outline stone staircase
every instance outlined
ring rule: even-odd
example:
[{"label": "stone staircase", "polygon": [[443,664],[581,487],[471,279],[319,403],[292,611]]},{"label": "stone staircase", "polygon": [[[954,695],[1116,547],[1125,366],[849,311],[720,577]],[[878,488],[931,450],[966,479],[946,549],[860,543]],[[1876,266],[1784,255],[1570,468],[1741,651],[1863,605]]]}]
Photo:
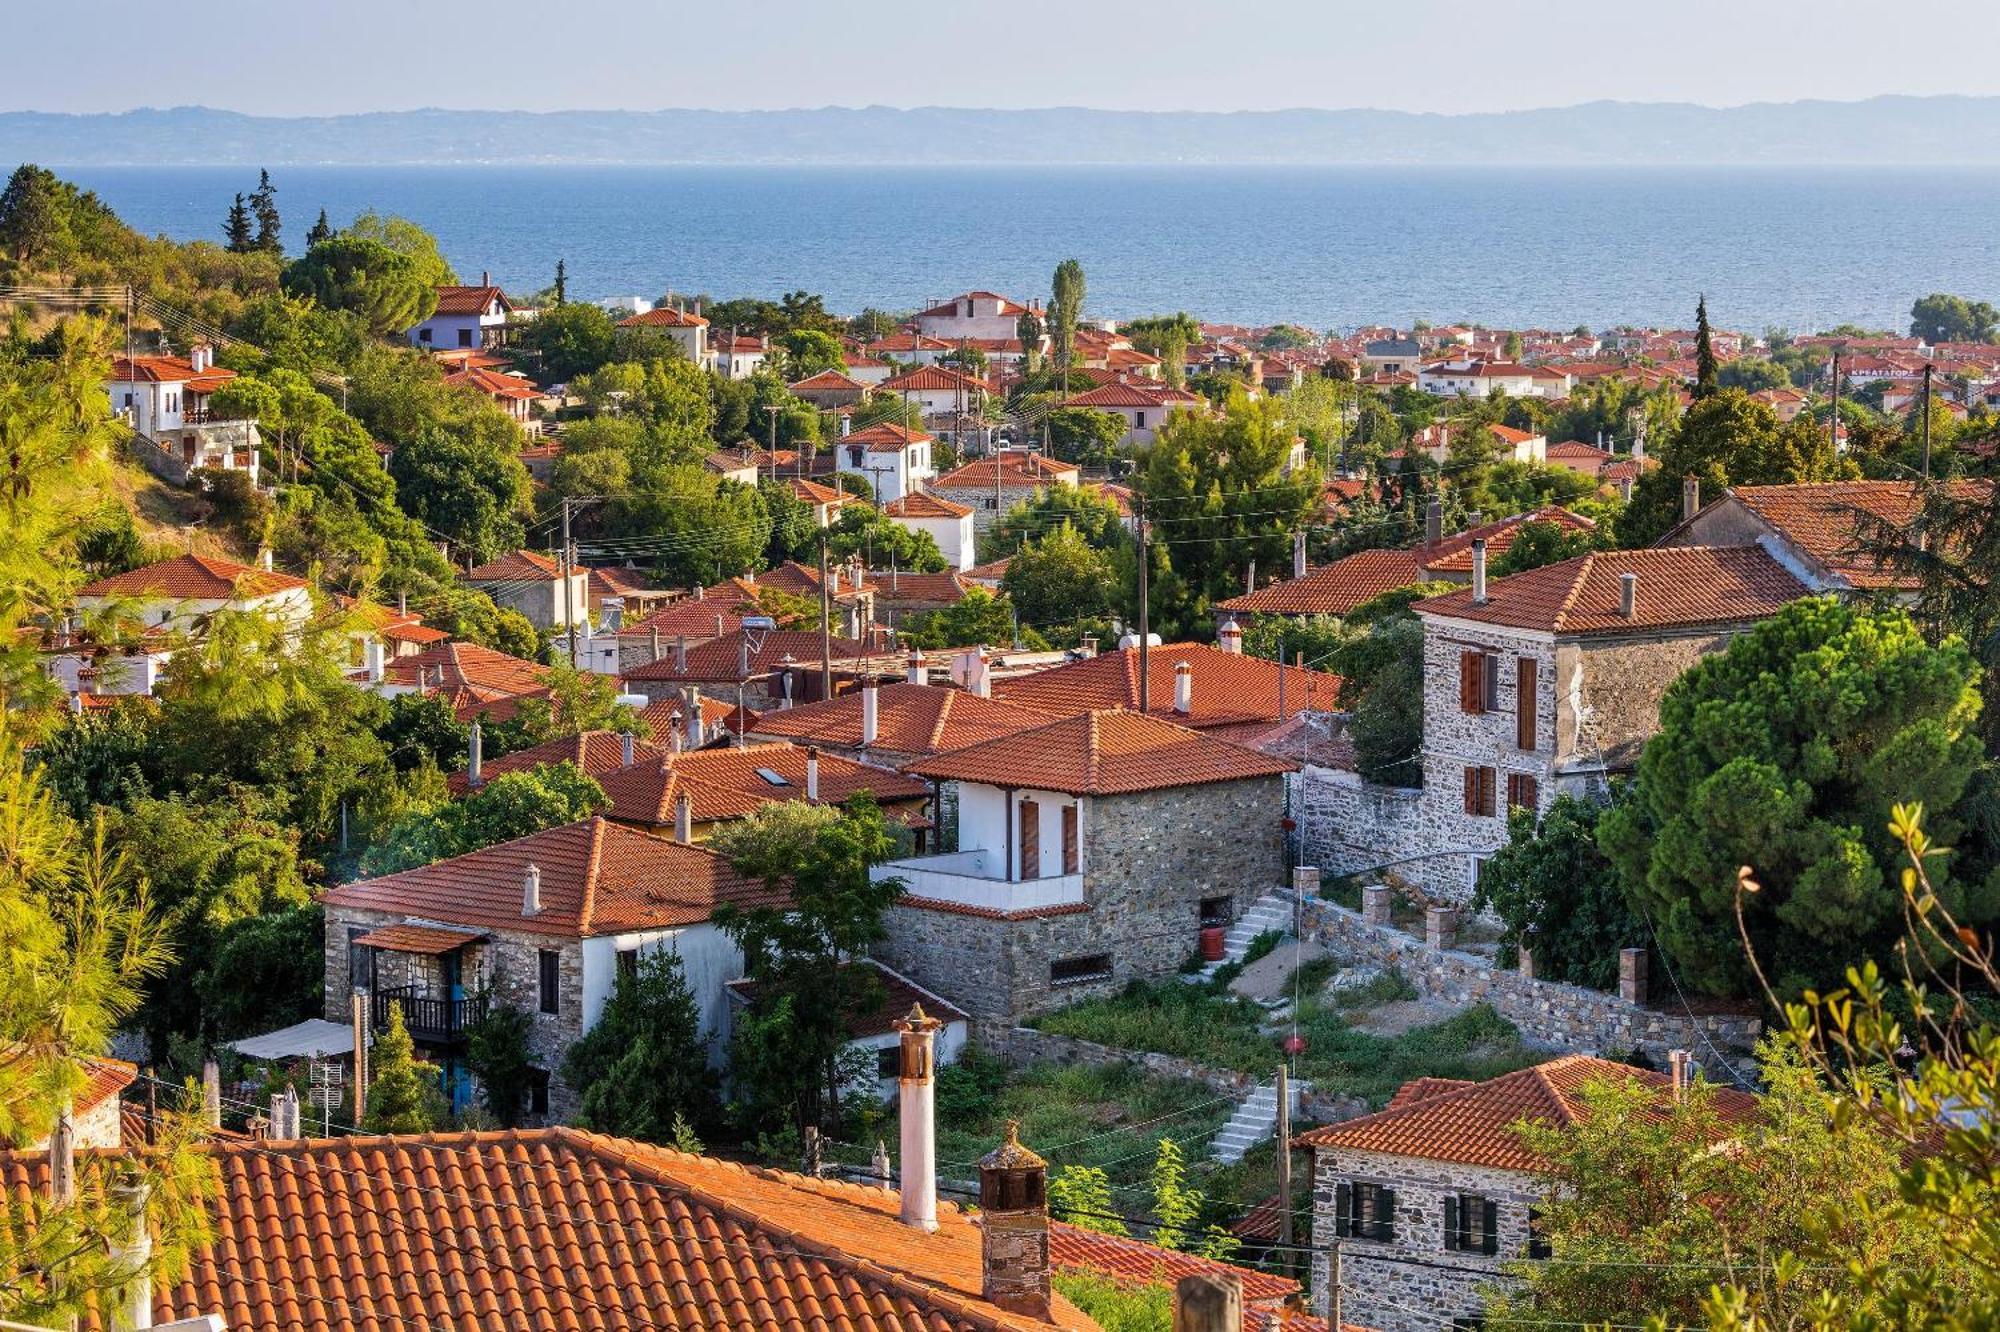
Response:
[{"label": "stone staircase", "polygon": [[1226,932],[1223,960],[1205,965],[1192,979],[1203,981],[1210,979],[1219,968],[1228,962],[1241,960],[1251,943],[1260,935],[1272,929],[1289,936],[1294,922],[1294,905],[1288,894],[1274,891],[1258,899]]},{"label": "stone staircase", "polygon": [[[1261,1143],[1272,1141],[1277,1119],[1277,1095],[1274,1083],[1256,1087],[1249,1098],[1240,1104],[1231,1118],[1210,1142],[1210,1154],[1219,1164],[1233,1164],[1241,1160],[1250,1149]],[[1299,1095],[1310,1088],[1308,1083],[1291,1079],[1289,1086],[1295,1115]]]}]

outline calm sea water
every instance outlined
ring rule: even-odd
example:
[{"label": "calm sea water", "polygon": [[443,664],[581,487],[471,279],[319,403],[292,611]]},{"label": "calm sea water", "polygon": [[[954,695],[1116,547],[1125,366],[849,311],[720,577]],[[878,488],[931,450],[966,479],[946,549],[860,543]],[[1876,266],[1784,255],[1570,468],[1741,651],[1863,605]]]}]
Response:
[{"label": "calm sea water", "polygon": [[[455,268],[525,292],[549,284],[557,258],[565,258],[572,297],[706,293],[721,297],[813,289],[836,310],[905,309],[976,286],[1023,297],[1045,293],[1055,262],[1074,255],[1087,270],[1089,312],[1120,317],[1185,308],[1209,319],[1259,324],[1288,319],[1319,328],[1464,319],[1503,325],[1688,324],[1699,291],[1722,326],[1806,330],[1846,322],[1899,327],[1914,297],[1939,288],[1990,299],[2000,295],[2000,171],[1843,169],[1035,168],[1030,169],[465,167],[291,168],[274,172],[288,240],[296,247],[321,206],[337,224],[366,208],[409,216],[436,233]],[[255,187],[255,173],[236,168],[98,168],[67,169],[143,231],[216,239],[232,193]]]}]

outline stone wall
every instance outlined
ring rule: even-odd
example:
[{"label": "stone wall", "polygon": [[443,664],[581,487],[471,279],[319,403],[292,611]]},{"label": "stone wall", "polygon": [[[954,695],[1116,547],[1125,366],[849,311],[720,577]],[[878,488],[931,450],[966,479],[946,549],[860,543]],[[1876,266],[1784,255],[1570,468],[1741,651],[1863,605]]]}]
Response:
[{"label": "stone wall", "polygon": [[1734,1015],[1690,1016],[1685,1012],[1628,1003],[1619,996],[1569,984],[1528,978],[1466,951],[1430,949],[1423,940],[1393,927],[1369,924],[1358,914],[1324,900],[1308,900],[1303,909],[1303,930],[1344,965],[1366,963],[1397,969],[1425,997],[1462,1005],[1486,1003],[1518,1026],[1529,1046],[1568,1053],[1619,1054],[1637,1050],[1664,1068],[1669,1049],[1691,1049],[1713,1076],[1724,1076],[1753,1049],[1762,1029],[1757,1018]]},{"label": "stone wall", "polygon": [[[1331,1314],[1331,1278],[1328,1248],[1336,1239],[1336,1187],[1342,1183],[1381,1183],[1396,1190],[1394,1237],[1386,1242],[1352,1237],[1339,1238],[1342,1261],[1342,1322],[1388,1332],[1435,1332],[1455,1318],[1477,1316],[1482,1309],[1481,1289],[1505,1279],[1504,1266],[1524,1255],[1529,1235],[1529,1213],[1540,1197],[1533,1176],[1513,1171],[1338,1149],[1315,1150],[1313,1170],[1312,1298],[1315,1312],[1326,1318]],[[1473,1195],[1497,1203],[1498,1252],[1492,1256],[1446,1249],[1444,1238],[1444,1203],[1447,1195]]]},{"label": "stone wall", "polygon": [[1421,788],[1389,787],[1363,781],[1357,774],[1310,764],[1300,772],[1286,777],[1302,848],[1301,863],[1319,866],[1326,877],[1338,877],[1421,856],[1437,845],[1429,831],[1428,810]]}]

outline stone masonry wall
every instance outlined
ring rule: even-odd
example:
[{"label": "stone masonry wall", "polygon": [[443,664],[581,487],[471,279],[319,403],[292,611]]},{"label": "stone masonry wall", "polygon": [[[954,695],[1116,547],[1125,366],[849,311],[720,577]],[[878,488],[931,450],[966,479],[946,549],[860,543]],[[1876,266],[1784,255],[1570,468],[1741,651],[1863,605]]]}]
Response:
[{"label": "stone masonry wall", "polygon": [[[988,1045],[1017,1067],[1037,1064],[1080,1065],[1095,1067],[1135,1066],[1162,1078],[1199,1083],[1235,1098],[1245,1098],[1257,1087],[1272,1081],[1279,1056],[1274,1045],[1271,1069],[1261,1074],[1244,1074],[1157,1052],[1132,1051],[1026,1027],[1014,1027]],[[1374,1107],[1362,1098],[1322,1095],[1309,1089],[1300,1094],[1295,1125],[1335,1123],[1373,1112]]]},{"label": "stone masonry wall", "polygon": [[1462,1005],[1486,1003],[1519,1027],[1528,1045],[1568,1053],[1618,1054],[1638,1050],[1663,1067],[1669,1049],[1691,1049],[1715,1077],[1728,1075],[1716,1049],[1732,1060],[1752,1050],[1762,1030],[1757,1018],[1733,1015],[1700,1016],[1631,1004],[1618,996],[1570,984],[1528,978],[1468,952],[1432,949],[1422,940],[1394,927],[1368,924],[1359,914],[1324,900],[1309,900],[1303,908],[1304,931],[1345,965],[1366,963],[1398,969],[1423,996]]},{"label": "stone masonry wall", "polygon": [[[1331,1314],[1331,1275],[1328,1249],[1338,1237],[1342,1260],[1342,1322],[1388,1332],[1435,1332],[1453,1319],[1480,1314],[1482,1288],[1506,1281],[1503,1266],[1524,1256],[1529,1234],[1529,1213],[1540,1197],[1533,1177],[1521,1172],[1337,1149],[1314,1151],[1311,1299],[1321,1318]],[[1336,1185],[1357,1182],[1386,1184],[1396,1191],[1394,1238],[1385,1242],[1336,1235]],[[1497,1203],[1498,1252],[1492,1256],[1446,1249],[1444,1239],[1444,1201],[1454,1194],[1472,1194]]]},{"label": "stone masonry wall", "polygon": [[1438,845],[1429,830],[1429,811],[1422,788],[1388,787],[1366,782],[1354,773],[1313,765],[1287,777],[1302,847],[1302,863],[1317,865],[1329,879],[1421,856]]}]

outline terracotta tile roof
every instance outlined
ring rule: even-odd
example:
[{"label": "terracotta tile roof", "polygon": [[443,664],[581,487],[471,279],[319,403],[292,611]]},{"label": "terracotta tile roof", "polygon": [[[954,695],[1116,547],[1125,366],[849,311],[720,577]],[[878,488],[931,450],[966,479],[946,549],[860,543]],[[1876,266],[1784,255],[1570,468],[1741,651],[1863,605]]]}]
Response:
[{"label": "terracotta tile roof", "polygon": [[117,1096],[139,1076],[138,1065],[108,1057],[87,1057],[82,1060],[86,1076],[83,1086],[76,1092],[72,1105],[72,1116],[78,1116]]},{"label": "terracotta tile roof", "polygon": [[997,302],[999,306],[998,313],[1017,315],[1026,312],[1026,307],[1011,299],[991,291],[977,290],[964,293],[921,312],[921,316],[947,318],[959,315],[961,303],[969,300],[985,302]]},{"label": "terracotta tile roof", "polygon": [[1061,404],[1066,407],[1144,409],[1206,405],[1206,400],[1200,395],[1159,384],[1120,381],[1099,386],[1084,393],[1072,395]]},{"label": "terracotta tile roof", "polygon": [[481,701],[496,697],[533,694],[544,690],[549,668],[477,644],[453,640],[386,663],[385,677],[391,684],[452,692],[466,691]]},{"label": "terracotta tile roof", "polygon": [[[1560,1128],[1579,1124],[1586,1111],[1580,1092],[1594,1080],[1635,1081],[1668,1094],[1668,1075],[1584,1055],[1571,1055],[1482,1082],[1452,1088],[1438,1085],[1446,1080],[1424,1079],[1425,1087],[1407,1099],[1401,1091],[1390,1107],[1376,1113],[1313,1130],[1294,1138],[1296,1146],[1333,1148],[1520,1171],[1536,1171],[1544,1162],[1523,1146],[1514,1128],[1524,1120]],[[1716,1089],[1716,1109],[1726,1120],[1746,1120],[1757,1112],[1757,1098],[1733,1089]]]},{"label": "terracotta tile roof", "polygon": [[794,496],[803,502],[816,505],[827,504],[838,505],[854,501],[855,497],[844,491],[806,479],[794,477],[788,479]]},{"label": "terracotta tile roof", "polygon": [[966,463],[931,483],[936,487],[969,487],[990,488],[994,486],[996,467],[1000,473],[1000,484],[1009,487],[1041,487],[1053,482],[1075,483],[1080,475],[1080,468],[1040,454],[1008,449],[997,456],[978,459]]},{"label": "terracotta tile roof", "polygon": [[932,437],[920,430],[914,430],[897,423],[884,421],[853,432],[833,442],[838,446],[860,445],[871,452],[897,452],[911,444],[930,441]]},{"label": "terracotta tile roof", "polygon": [[586,569],[588,594],[595,601],[605,596],[629,597],[634,596],[648,596],[657,597],[669,595],[666,590],[654,586],[635,569],[616,566],[593,566]]},{"label": "terracotta tile roof", "polygon": [[945,519],[962,518],[972,513],[972,509],[923,491],[915,491],[890,502],[881,509],[884,515],[893,518],[926,519]]},{"label": "terracotta tile roof", "polygon": [[[1210,644],[1188,642],[1160,645],[1149,650],[1149,703],[1152,716],[1196,729],[1257,721],[1278,722],[1279,666],[1262,658],[1226,652]],[[1134,646],[1029,674],[994,681],[993,694],[1006,701],[1025,704],[1059,716],[1090,709],[1119,708],[1136,709],[1139,705],[1139,651]],[[1286,711],[1335,709],[1341,678],[1326,672],[1290,667],[1283,671]],[[1191,711],[1185,715],[1174,711],[1177,664],[1187,662],[1192,669]]]},{"label": "terracotta tile roof", "polygon": [[[1909,528],[1922,509],[1922,492],[1910,483],[1894,481],[1855,481],[1828,483],[1733,487],[1726,493],[1755,513],[1813,562],[1857,588],[1899,587],[1909,581],[1905,575],[1885,566],[1862,548],[1866,538],[1859,517],[1864,514],[1901,528]],[[1991,483],[1969,479],[1952,483],[1952,493],[1961,499],[1984,493]]]},{"label": "terracotta tile roof", "polygon": [[1433,575],[1455,573],[1469,576],[1472,568],[1472,544],[1475,539],[1484,539],[1489,562],[1496,560],[1509,549],[1522,527],[1535,522],[1554,523],[1577,532],[1595,531],[1595,521],[1559,507],[1549,506],[1531,512],[1508,516],[1445,538],[1436,545],[1423,550],[1425,568]]},{"label": "terracotta tile roof", "polygon": [[1268,776],[1296,770],[1297,766],[1150,716],[1121,709],[1092,710],[907,765],[906,771],[925,777],[1048,790],[1077,795],[1116,795]]},{"label": "terracotta tile roof", "polygon": [[[740,629],[688,648],[684,670],[677,667],[673,653],[664,654],[659,660],[625,671],[627,680],[721,684],[734,684],[742,678],[746,634]],[[781,629],[759,634],[757,649],[748,655],[748,678],[759,678],[787,668],[784,661],[789,656],[792,670],[817,669],[821,650],[819,634],[813,631]],[[865,644],[835,635],[829,644],[835,670],[840,670],[868,654]]]},{"label": "terracotta tile roof", "polygon": [[[723,902],[751,905],[777,903],[761,884],[741,878],[719,857],[702,849],[646,835],[598,816],[411,870],[336,886],[322,894],[326,904],[411,916],[448,925],[573,937],[585,937],[702,922]],[[542,910],[532,917],[522,915],[525,870],[531,864],[539,868]]]},{"label": "terracotta tile roof", "polygon": [[1056,1220],[1050,1226],[1050,1261],[1054,1269],[1092,1272],[1130,1283],[1172,1285],[1188,1275],[1232,1273],[1241,1281],[1243,1303],[1270,1305],[1300,1294],[1299,1281],[1238,1265],[1169,1250],[1140,1239],[1101,1233]]},{"label": "terracotta tile roof", "polygon": [[608,799],[606,815],[622,823],[652,829],[673,829],[681,796],[688,797],[692,822],[710,823],[746,817],[765,805],[781,802],[779,793],[756,794],[701,780],[673,767],[664,756],[612,772],[599,779]]},{"label": "terracotta tile roof", "polygon": [[867,386],[838,371],[829,369],[819,372],[787,386],[793,392],[835,391],[859,393],[867,393]]},{"label": "terracotta tile roof", "polygon": [[[640,710],[641,734],[662,745],[670,744],[671,735],[676,731],[685,732],[684,721],[685,712],[683,700],[677,697],[653,701]],[[711,734],[734,710],[732,705],[721,700],[704,697],[701,701],[701,714],[705,726]]]},{"label": "terracotta tile roof", "polygon": [[868,571],[864,576],[864,586],[875,593],[879,606],[900,609],[939,609],[959,603],[971,585],[957,571],[947,571],[927,573]]},{"label": "terracotta tile roof", "polygon": [[[485,782],[505,773],[529,771],[544,764],[571,763],[586,775],[597,777],[626,765],[623,755],[623,735],[607,730],[592,730],[546,742],[491,759],[482,759],[482,777]],[[462,770],[447,774],[447,789],[454,797],[470,792],[468,774]],[[659,756],[661,751],[646,742],[635,740],[635,759]]]},{"label": "terracotta tile roof", "polygon": [[623,624],[617,634],[622,639],[650,639],[655,630],[661,635],[663,654],[670,650],[677,636],[712,638],[741,630],[745,614],[755,613],[751,598],[735,594],[732,587],[731,595],[711,596],[683,597],[641,619]]},{"label": "terracotta tile roof", "polygon": [[376,928],[349,940],[350,945],[361,945],[382,950],[427,955],[447,953],[485,937],[479,933],[407,924],[400,924]]},{"label": "terracotta tile roof", "polygon": [[463,576],[467,583],[535,581],[550,582],[558,581],[561,576],[560,565],[554,557],[540,552],[523,549],[504,554],[493,560],[478,566]]},{"label": "terracotta tile roof", "polygon": [[649,311],[624,318],[619,321],[618,327],[706,327],[709,321],[702,316],[665,306],[661,306]]},{"label": "terracotta tile roof", "polygon": [[445,384],[473,389],[490,397],[523,400],[537,399],[543,396],[542,391],[525,378],[485,368],[468,366],[445,376]]},{"label": "terracotta tile roof", "polygon": [[[956,349],[956,343],[926,334],[906,333],[898,334],[867,344],[862,350],[870,356],[883,357],[907,357],[919,351],[948,351]],[[851,369],[858,363],[856,357],[848,356],[845,361]]]},{"label": "terracotta tile roof", "polygon": [[996,583],[1002,580],[1011,562],[1011,556],[973,566],[963,572],[963,577],[976,582],[991,582]]},{"label": "terracotta tile roof", "polygon": [[[1486,605],[1474,604],[1470,587],[1415,604],[1416,613],[1563,635],[1605,634],[1738,623],[1763,619],[1811,591],[1761,547],[1659,547],[1638,550],[1597,552],[1492,582]],[[1635,615],[1629,620],[1620,613],[1622,574],[1638,575]]]},{"label": "terracotta tile roof", "polygon": [[1475,1080],[1434,1077],[1419,1077],[1404,1083],[1391,1098],[1385,1109],[1395,1109],[1450,1092],[1477,1085]]},{"label": "terracotta tile roof", "polygon": [[500,301],[504,310],[512,309],[500,287],[491,285],[472,286],[458,285],[436,287],[437,299],[436,314],[450,316],[482,315],[496,299]]},{"label": "terracotta tile roof", "polygon": [[144,355],[131,357],[119,356],[113,358],[107,382],[186,384],[190,391],[198,394],[211,392],[237,376],[234,370],[212,365],[201,371],[195,371],[191,361],[185,358],[164,355]]},{"label": "terracotta tile roof", "polygon": [[968,393],[991,392],[992,386],[986,381],[942,365],[923,365],[885,380],[876,388],[885,392],[954,392],[962,390]]},{"label": "terracotta tile roof", "polygon": [[415,622],[396,622],[385,626],[380,630],[381,636],[387,640],[419,644],[434,644],[442,642],[450,637],[446,631]]},{"label": "terracotta tile roof", "polygon": [[146,597],[202,600],[258,597],[310,586],[305,580],[283,573],[190,553],[93,581],[78,589],[78,597]]},{"label": "terracotta tile roof", "polygon": [[[920,684],[899,683],[878,687],[876,748],[896,754],[930,755],[957,749],[1033,727],[1049,720],[1048,714],[1024,705],[980,697],[965,690]],[[862,746],[862,698],[859,690],[832,699],[767,713],[757,721],[752,734],[760,739],[785,739],[857,748]]]},{"label": "terracotta tile roof", "polygon": [[[700,781],[766,799],[805,799],[807,748],[793,743],[770,743],[737,748],[704,750],[674,755],[669,761],[674,770]],[[819,756],[819,804],[841,804],[866,790],[882,803],[928,798],[929,789],[924,782],[904,774],[823,752]],[[765,769],[784,779],[786,785],[774,785],[759,774]]]},{"label": "terracotta tile roof", "polygon": [[1381,593],[1426,580],[1421,549],[1379,549],[1360,551],[1309,571],[1301,577],[1275,582],[1253,592],[1218,603],[1218,609],[1248,613],[1295,615],[1321,614],[1342,616]]},{"label": "terracotta tile roof", "polygon": [[[894,1191],[792,1175],[563,1128],[198,1146],[216,1175],[213,1243],[194,1252],[183,1274],[155,1283],[156,1322],[219,1313],[228,1327],[313,1332],[378,1332],[423,1326],[477,1332],[637,1332],[655,1330],[841,1329],[848,1332],[1086,1332],[1096,1326],[1058,1295],[1050,1322],[1011,1313],[981,1299],[980,1231],[971,1216],[942,1200],[934,1234],[902,1225]],[[26,1197],[46,1188],[46,1153],[16,1152],[0,1158],[0,1189]]]}]

